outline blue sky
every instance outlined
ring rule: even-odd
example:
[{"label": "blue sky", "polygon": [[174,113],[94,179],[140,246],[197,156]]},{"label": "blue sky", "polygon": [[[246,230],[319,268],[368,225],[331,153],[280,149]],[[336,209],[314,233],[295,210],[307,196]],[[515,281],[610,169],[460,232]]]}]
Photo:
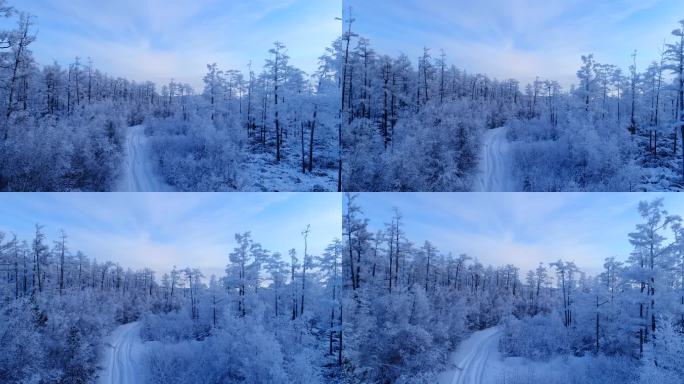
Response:
[{"label": "blue sky", "polygon": [[393,207],[397,207],[402,214],[407,238],[419,246],[428,239],[444,253],[466,253],[486,264],[501,265],[512,263],[526,271],[537,266],[539,262],[551,262],[559,259],[574,260],[581,269],[593,274],[601,271],[604,258],[612,256],[624,261],[632,250],[628,240],[628,233],[633,231],[640,220],[637,210],[639,201],[665,197],[665,207],[670,213],[684,215],[684,197],[678,194],[642,193],[420,193],[389,194],[385,193],[359,195],[358,201],[372,228],[376,231],[391,220]]},{"label": "blue sky", "polygon": [[650,61],[658,58],[663,41],[684,17],[684,0],[409,0],[345,0],[345,10],[350,6],[357,20],[355,30],[369,39],[378,51],[394,55],[402,51],[415,61],[424,46],[431,48],[433,56],[439,56],[439,49],[444,49],[452,63],[471,72],[481,72],[499,78],[516,78],[526,83],[538,76],[552,78],[567,86],[575,81],[575,75],[580,64],[582,54],[593,53],[599,61],[619,65],[626,69],[631,61],[630,54],[636,49],[639,53],[638,66],[643,69]]},{"label": "blue sky", "polygon": [[333,20],[341,14],[340,0],[172,0],[8,0],[9,4],[36,16],[39,37],[32,48],[39,62],[49,64],[56,60],[63,64],[70,62],[77,56],[84,58],[92,57],[97,67],[113,75],[165,83],[172,78],[199,87],[208,63],[217,62],[222,68],[245,69],[251,59],[256,68],[261,68],[274,41],[279,40],[286,44],[293,64],[308,72],[313,72],[317,65],[317,59],[331,42],[339,36],[340,22]]},{"label": "blue sky", "polygon": [[151,267],[160,272],[167,272],[174,265],[181,267],[200,267],[207,276],[212,274],[222,275],[228,260],[228,255],[235,246],[234,233],[251,231],[254,239],[267,249],[285,254],[293,247],[303,254],[303,242],[301,231],[310,223],[309,250],[311,254],[320,254],[333,239],[341,237],[341,196],[336,194],[276,193],[232,193],[228,194],[170,193],[110,193],[106,194],[88,193],[37,194],[8,193],[0,195],[0,231],[7,233],[14,232],[20,239],[31,240],[36,222],[42,224],[51,241],[56,239],[61,228],[68,234],[71,250],[79,250],[101,261],[110,260],[132,268]]}]

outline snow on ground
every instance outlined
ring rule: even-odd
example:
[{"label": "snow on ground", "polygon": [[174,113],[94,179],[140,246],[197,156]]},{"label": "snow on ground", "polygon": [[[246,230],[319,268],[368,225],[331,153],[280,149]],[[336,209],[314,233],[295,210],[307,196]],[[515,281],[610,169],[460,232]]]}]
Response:
[{"label": "snow on ground", "polygon": [[536,361],[519,357],[503,357],[499,351],[499,343],[502,333],[500,326],[476,332],[462,342],[457,349],[451,356],[448,365],[449,369],[438,376],[438,384],[526,384],[540,382],[547,384],[566,384],[569,377],[592,377],[590,360],[593,356],[559,356],[546,361]]},{"label": "snow on ground", "polygon": [[474,190],[481,192],[512,192],[515,188],[515,183],[511,179],[510,172],[508,172],[509,158],[509,145],[507,139],[507,127],[487,130],[483,136],[483,152],[480,162],[480,169],[474,185]]},{"label": "snow on ground", "polygon": [[681,192],[683,188],[681,172],[677,167],[681,167],[681,164],[677,164],[675,160],[674,163],[671,167],[667,167],[645,168],[642,172],[641,183],[636,187],[636,191],[654,192],[667,191],[674,191]]},{"label": "snow on ground", "polygon": [[439,375],[439,384],[472,384],[495,383],[498,381],[491,381],[498,376],[495,368],[500,368],[501,357],[498,351],[499,340],[501,335],[501,331],[499,327],[494,327],[473,333],[469,338],[463,341],[452,355],[449,364],[451,369]]},{"label": "snow on ground", "polygon": [[140,330],[141,326],[139,322],[133,322],[121,326],[114,330],[105,340],[103,358],[101,362],[103,369],[98,379],[98,384],[117,384],[140,383],[144,383],[143,373],[141,366],[141,358],[143,345],[140,336]]},{"label": "snow on ground", "polygon": [[275,162],[273,154],[267,153],[253,153],[249,155],[244,174],[250,178],[245,191],[252,192],[263,192],[268,191],[273,192],[284,191],[301,192],[299,191],[330,192],[337,191],[337,177],[334,171],[323,171],[314,169],[312,173],[303,174],[301,171],[301,166],[284,160],[279,163]]},{"label": "snow on ground", "polygon": [[571,377],[592,377],[591,372],[583,372],[589,370],[591,356],[578,357],[574,356],[559,356],[547,361],[533,361],[529,359],[518,357],[505,358],[497,363],[492,369],[492,373],[488,375],[489,383],[523,384],[543,382],[545,384],[565,384],[572,381]]},{"label": "snow on ground", "polygon": [[129,127],[126,137],[125,156],[123,173],[119,185],[118,192],[168,192],[174,189],[163,181],[156,170],[151,160],[150,148],[148,144],[144,126],[139,125],[137,126]]}]

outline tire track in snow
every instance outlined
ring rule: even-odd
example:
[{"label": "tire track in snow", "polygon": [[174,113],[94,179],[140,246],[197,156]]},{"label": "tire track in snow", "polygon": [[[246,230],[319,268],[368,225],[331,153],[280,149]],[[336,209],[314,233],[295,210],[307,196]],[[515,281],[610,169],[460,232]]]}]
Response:
[{"label": "tire track in snow", "polygon": [[451,361],[455,369],[442,375],[441,384],[485,384],[485,376],[489,364],[494,356],[498,356],[498,343],[500,336],[500,332],[499,328],[496,327],[473,333],[468,339],[464,340],[452,356]]},{"label": "tire track in snow", "polygon": [[172,188],[161,179],[158,175],[151,161],[151,156],[144,130],[144,126],[139,125],[128,128],[125,144],[125,156],[123,173],[119,188],[119,192],[165,192],[172,191]]},{"label": "tire track in snow", "polygon": [[474,184],[474,191],[485,192],[510,192],[514,191],[513,184],[507,171],[507,165],[509,162],[509,145],[506,138],[507,130],[507,127],[487,130],[483,136],[483,153],[480,160],[480,168]]},{"label": "tire track in snow", "polygon": [[104,369],[102,373],[99,377],[98,384],[118,384],[141,383],[145,381],[141,377],[140,360],[140,351],[142,344],[140,337],[140,323],[135,322],[123,325],[114,330],[108,338],[106,345],[107,350],[103,361]]}]

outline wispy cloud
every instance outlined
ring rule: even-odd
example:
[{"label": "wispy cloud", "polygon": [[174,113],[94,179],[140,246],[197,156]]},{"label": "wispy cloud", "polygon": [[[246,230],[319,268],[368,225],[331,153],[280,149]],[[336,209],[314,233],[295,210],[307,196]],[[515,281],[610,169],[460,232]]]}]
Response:
[{"label": "wispy cloud", "polygon": [[345,0],[346,6],[351,6],[357,17],[356,31],[372,39],[379,50],[393,54],[401,51],[413,58],[421,54],[423,46],[445,50],[453,62],[471,72],[485,73],[498,78],[516,78],[523,81],[531,81],[537,76],[557,79],[566,86],[575,81],[575,75],[582,54],[595,53],[599,60],[627,67],[632,50],[636,49],[640,52],[639,65],[643,67],[656,57],[663,40],[684,16],[684,3],[678,0],[494,0],[470,1],[436,0],[404,0],[399,7],[393,0],[366,1],[360,0]]},{"label": "wispy cloud", "polygon": [[125,76],[139,81],[146,80],[165,82],[172,78],[189,83],[199,89],[206,64],[216,62],[227,68],[245,69],[250,59],[258,66],[267,55],[272,43],[277,40],[284,42],[290,49],[293,64],[311,73],[317,66],[316,59],[340,33],[340,25],[333,19],[341,12],[339,2],[332,0],[317,1],[309,0],[259,0],[251,1],[191,0],[168,1],[158,0],[34,0],[14,5],[35,15],[40,31],[34,50],[40,61],[47,63],[56,60],[65,63],[77,56],[93,58],[98,67],[116,76]]},{"label": "wispy cloud", "polygon": [[168,271],[173,265],[199,267],[207,273],[221,274],[228,260],[228,254],[235,246],[233,234],[251,231],[254,239],[270,250],[285,253],[291,248],[303,251],[301,232],[307,224],[311,224],[310,253],[319,255],[331,240],[341,236],[341,198],[334,194],[299,194],[293,193],[251,194],[247,193],[219,194],[147,194],[143,193],[123,194],[68,194],[4,194],[0,200],[0,231],[16,233],[22,239],[31,239],[34,224],[42,223],[52,240],[61,228],[69,234],[72,250],[81,250],[100,261],[111,260],[132,268],[151,267],[160,272]]},{"label": "wispy cloud", "polygon": [[675,194],[601,193],[556,193],[540,194],[518,193],[449,193],[445,194],[362,194],[359,200],[374,229],[380,228],[390,220],[392,207],[396,206],[403,213],[405,229],[408,239],[420,246],[425,239],[431,241],[444,253],[466,253],[486,264],[501,265],[510,263],[527,270],[534,268],[540,262],[546,263],[562,259],[575,261],[579,267],[592,274],[599,272],[606,257],[626,258],[631,250],[628,235],[640,221],[637,210],[638,201],[664,196],[666,207],[671,213],[684,215],[684,200]]}]

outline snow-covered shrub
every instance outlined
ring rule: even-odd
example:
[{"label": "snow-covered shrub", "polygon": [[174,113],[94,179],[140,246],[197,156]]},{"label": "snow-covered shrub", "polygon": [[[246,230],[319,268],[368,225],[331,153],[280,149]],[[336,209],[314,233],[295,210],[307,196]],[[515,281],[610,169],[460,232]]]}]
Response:
[{"label": "snow-covered shrub", "polygon": [[455,344],[457,338],[461,337],[465,331],[464,318],[458,305],[453,305],[449,311],[439,312],[434,310],[434,305],[421,287],[416,285],[411,291],[391,294],[385,293],[372,297],[367,297],[362,305],[363,311],[355,313],[348,343],[353,363],[351,377],[362,382],[393,382],[416,383],[416,378],[422,377],[434,379],[439,370],[435,368],[443,366],[449,346]]},{"label": "snow-covered shrub", "polygon": [[669,321],[661,321],[658,330],[658,335],[654,343],[652,354],[653,358],[646,362],[641,372],[639,384],[673,384],[680,383],[684,377],[684,366],[681,361],[684,356],[684,339],[681,332],[676,329]]},{"label": "snow-covered shrub", "polygon": [[248,383],[255,384],[273,382],[288,382],[287,374],[283,369],[284,358],[279,344],[273,335],[261,326],[252,322],[235,320],[203,341],[192,340],[175,343],[164,343],[154,342],[149,344],[148,361],[153,383],[167,384],[180,383]]},{"label": "snow-covered shrub", "polygon": [[126,125],[119,112],[126,107],[114,105],[110,102],[103,102],[82,108],[78,113],[63,119],[57,119],[49,115],[41,118],[26,118],[12,123],[7,141],[0,141],[0,189],[8,191],[101,191],[110,190],[118,174],[122,158],[123,131]]},{"label": "snow-covered shrub", "polygon": [[560,126],[554,127],[547,122],[539,120],[526,121],[522,120],[512,123],[509,138],[515,140],[512,144],[512,171],[515,178],[520,180],[525,191],[634,191],[637,187],[640,175],[633,163],[633,153],[634,145],[626,130],[609,129],[569,115]]},{"label": "snow-covered shrub", "polygon": [[3,308],[0,314],[0,333],[3,343],[3,352],[0,356],[0,383],[41,383],[48,382],[85,383],[90,381],[96,372],[97,352],[103,336],[115,326],[114,321],[116,304],[113,296],[94,294],[89,291],[73,291],[64,296],[42,296],[22,298]]},{"label": "snow-covered shrub", "polygon": [[515,384],[543,383],[548,384],[626,384],[635,383],[639,374],[639,367],[633,360],[622,357],[608,357],[600,355],[598,356],[587,356],[579,358],[570,356],[552,358],[548,361],[539,364],[519,361],[509,363],[499,375],[500,382]]},{"label": "snow-covered shrub", "polygon": [[376,134],[374,126],[368,120],[358,119],[349,127],[350,131],[345,141],[346,146],[345,189],[355,191],[461,191],[468,190],[477,167],[480,142],[480,137],[486,124],[486,113],[476,108],[471,108],[470,103],[463,102],[428,108],[417,115],[399,119],[393,131],[392,140],[387,143],[387,151],[381,137]]},{"label": "snow-covered shrub", "polygon": [[151,143],[155,159],[163,176],[166,181],[180,191],[227,191],[240,189],[243,185],[242,164],[245,160],[245,156],[243,152],[244,140],[235,130],[217,128],[211,121],[195,116],[190,122],[175,118],[167,119],[148,119],[148,132],[152,134]]}]

